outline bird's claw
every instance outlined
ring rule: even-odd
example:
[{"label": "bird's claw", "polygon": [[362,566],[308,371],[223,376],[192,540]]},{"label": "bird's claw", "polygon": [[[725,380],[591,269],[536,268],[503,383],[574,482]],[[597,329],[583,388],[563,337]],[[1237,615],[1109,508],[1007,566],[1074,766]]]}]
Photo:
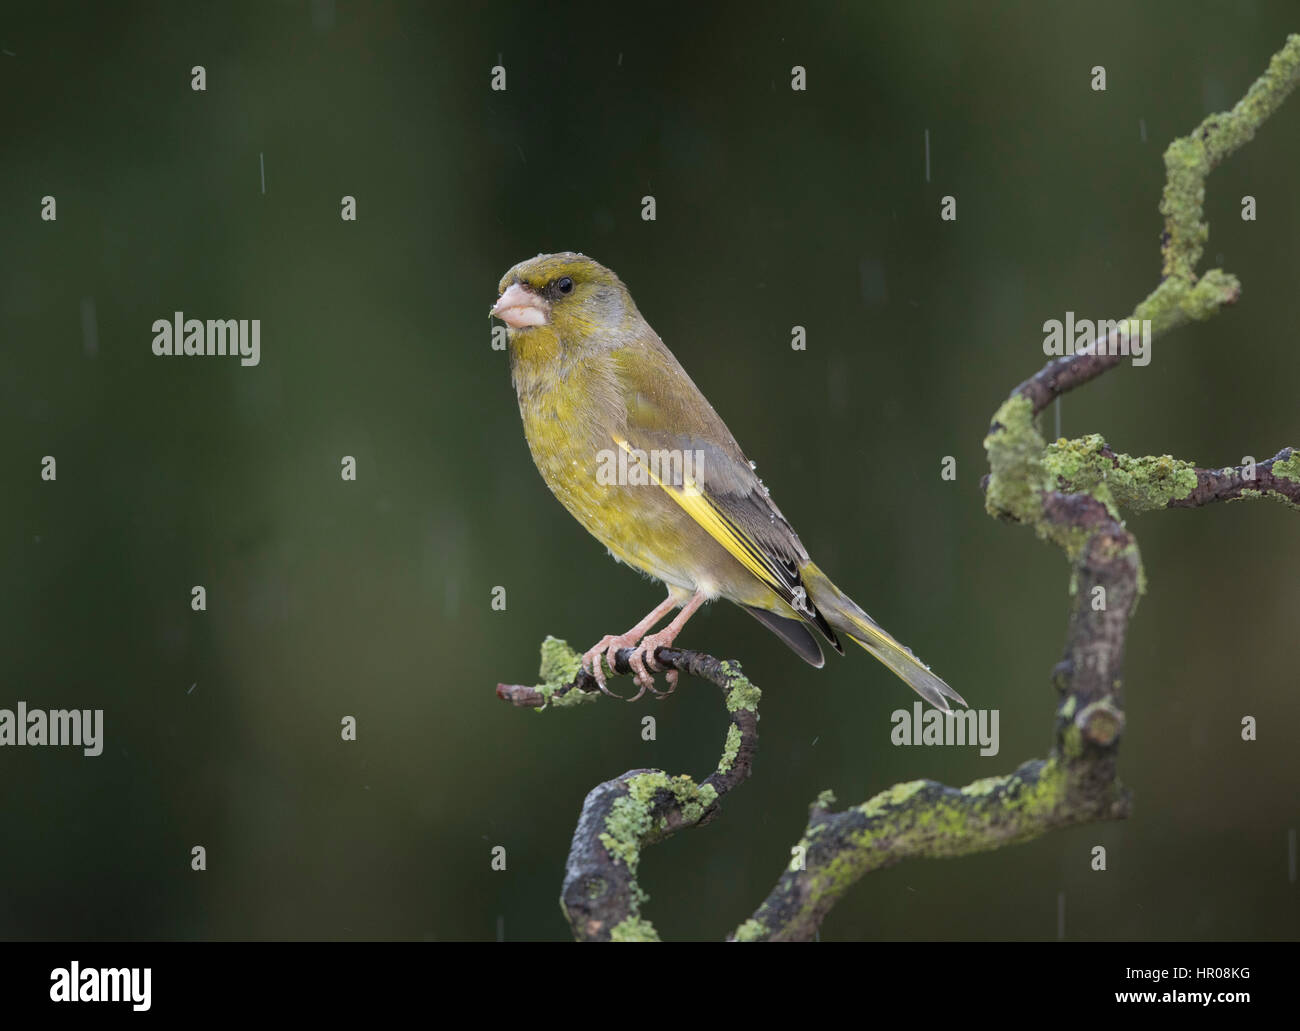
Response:
[{"label": "bird's claw", "polygon": [[621,697],[607,689],[605,670],[601,661],[602,653],[610,671],[614,671],[617,651],[621,648],[635,646],[637,639],[625,635],[607,635],[597,644],[583,654],[581,662],[582,669],[593,676],[602,692],[613,697]]},{"label": "bird's claw", "polygon": [[638,693],[638,698],[648,690],[657,698],[662,698],[672,693],[677,687],[677,670],[667,670],[665,678],[669,685],[668,691],[661,691],[654,687],[654,673],[663,671],[663,667],[656,661],[655,652],[658,647],[671,647],[674,637],[662,631],[644,638],[629,657],[629,664],[634,672],[636,682],[641,689]]},{"label": "bird's claw", "polygon": [[635,695],[631,697],[626,697],[618,694],[609,689],[606,685],[598,680],[598,689],[607,696],[612,698],[629,702],[633,702],[639,699],[644,692],[644,687]]},{"label": "bird's claw", "polygon": [[[670,647],[674,639],[665,633],[648,635],[639,642],[629,635],[607,635],[582,656],[582,668],[596,679],[599,690],[607,696],[631,702],[639,701],[648,691],[657,698],[667,697],[675,691],[678,679],[678,671],[669,669],[665,675],[669,690],[661,691],[654,686],[654,673],[663,671],[653,655],[657,647]],[[638,690],[632,697],[625,697],[610,690],[606,684],[605,663],[612,672],[620,648],[634,648],[627,660]]]},{"label": "bird's claw", "polygon": [[670,669],[665,672],[665,679],[668,685],[668,689],[664,691],[660,691],[650,688],[657,699],[662,699],[674,693],[677,687],[679,672],[675,669]]}]

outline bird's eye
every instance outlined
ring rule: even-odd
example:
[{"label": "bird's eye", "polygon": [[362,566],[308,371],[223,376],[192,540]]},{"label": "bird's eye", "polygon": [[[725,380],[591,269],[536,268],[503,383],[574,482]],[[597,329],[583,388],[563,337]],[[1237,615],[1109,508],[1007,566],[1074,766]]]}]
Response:
[{"label": "bird's eye", "polygon": [[568,295],[573,289],[574,283],[570,277],[562,277],[556,282],[555,286],[559,293]]}]

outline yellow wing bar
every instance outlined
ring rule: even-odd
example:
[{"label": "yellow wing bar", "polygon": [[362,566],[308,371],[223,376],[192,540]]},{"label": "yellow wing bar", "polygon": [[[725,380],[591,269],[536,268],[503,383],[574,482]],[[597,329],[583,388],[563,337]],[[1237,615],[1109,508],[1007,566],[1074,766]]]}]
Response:
[{"label": "yellow wing bar", "polygon": [[[681,489],[665,483],[654,471],[650,463],[640,463],[634,450],[625,439],[613,436],[615,443],[640,464],[650,481],[662,488],[702,527],[757,578],[770,587],[785,600],[793,605],[796,598],[807,597],[802,593],[797,596],[794,589],[802,587],[798,571],[793,565],[785,566],[768,554],[744,531],[740,528],[704,494],[700,483],[684,472],[684,483]],[[803,606],[812,607],[805,600]]]}]

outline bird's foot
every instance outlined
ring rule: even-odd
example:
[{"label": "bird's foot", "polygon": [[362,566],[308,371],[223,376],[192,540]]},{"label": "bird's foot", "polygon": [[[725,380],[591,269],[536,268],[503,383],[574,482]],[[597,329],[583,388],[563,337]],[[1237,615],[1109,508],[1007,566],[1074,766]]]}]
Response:
[{"label": "bird's foot", "polygon": [[660,691],[654,687],[654,672],[658,672],[662,669],[655,659],[655,650],[660,647],[671,647],[677,635],[670,627],[644,637],[629,657],[629,662],[634,674],[634,680],[640,689],[635,698],[639,698],[648,690],[658,698],[666,697],[676,690],[678,679],[678,670],[668,669],[664,675],[668,685],[668,691]]},{"label": "bird's foot", "polygon": [[601,660],[602,654],[610,670],[614,671],[616,655],[620,648],[633,648],[628,660],[639,691],[626,701],[637,701],[649,690],[659,699],[674,692],[679,676],[676,670],[666,671],[667,692],[655,689],[653,673],[661,670],[654,658],[654,651],[660,647],[671,647],[688,619],[706,601],[706,595],[698,590],[667,627],[655,633],[646,633],[668,611],[678,605],[675,593],[670,592],[669,597],[624,635],[608,635],[582,656],[582,668],[594,677],[600,690],[611,697],[623,698],[607,688],[605,673]]},{"label": "bird's foot", "polygon": [[[607,635],[597,644],[588,650],[582,657],[582,668],[593,676],[601,692],[611,697],[620,698],[624,697],[609,690],[606,684],[606,676],[604,666],[601,661],[602,654],[611,672],[614,670],[617,651],[622,648],[628,648],[636,646],[641,637],[630,632],[622,635]],[[634,701],[640,698],[644,691],[643,689],[627,701]]]}]

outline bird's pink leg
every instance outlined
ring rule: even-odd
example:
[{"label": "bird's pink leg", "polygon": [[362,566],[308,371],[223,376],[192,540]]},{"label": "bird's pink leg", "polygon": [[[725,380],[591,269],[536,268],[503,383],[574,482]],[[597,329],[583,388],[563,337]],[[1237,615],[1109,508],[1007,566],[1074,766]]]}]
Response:
[{"label": "bird's pink leg", "polygon": [[600,661],[602,652],[610,669],[614,668],[616,652],[621,648],[632,647],[638,644],[647,633],[665,614],[677,606],[677,602],[671,593],[669,597],[626,633],[621,635],[606,635],[601,641],[586,652],[582,658],[582,667],[594,676],[602,692],[612,694],[606,687],[604,669]]},{"label": "bird's pink leg", "polygon": [[[668,626],[656,633],[644,637],[629,658],[629,664],[635,673],[635,681],[642,690],[637,697],[648,688],[653,690],[653,672],[660,669],[654,658],[656,648],[671,646],[690,618],[708,598],[703,592],[697,591]],[[654,692],[661,695],[671,693],[677,686],[678,670],[669,670],[665,675],[670,689],[666,692]]]}]

